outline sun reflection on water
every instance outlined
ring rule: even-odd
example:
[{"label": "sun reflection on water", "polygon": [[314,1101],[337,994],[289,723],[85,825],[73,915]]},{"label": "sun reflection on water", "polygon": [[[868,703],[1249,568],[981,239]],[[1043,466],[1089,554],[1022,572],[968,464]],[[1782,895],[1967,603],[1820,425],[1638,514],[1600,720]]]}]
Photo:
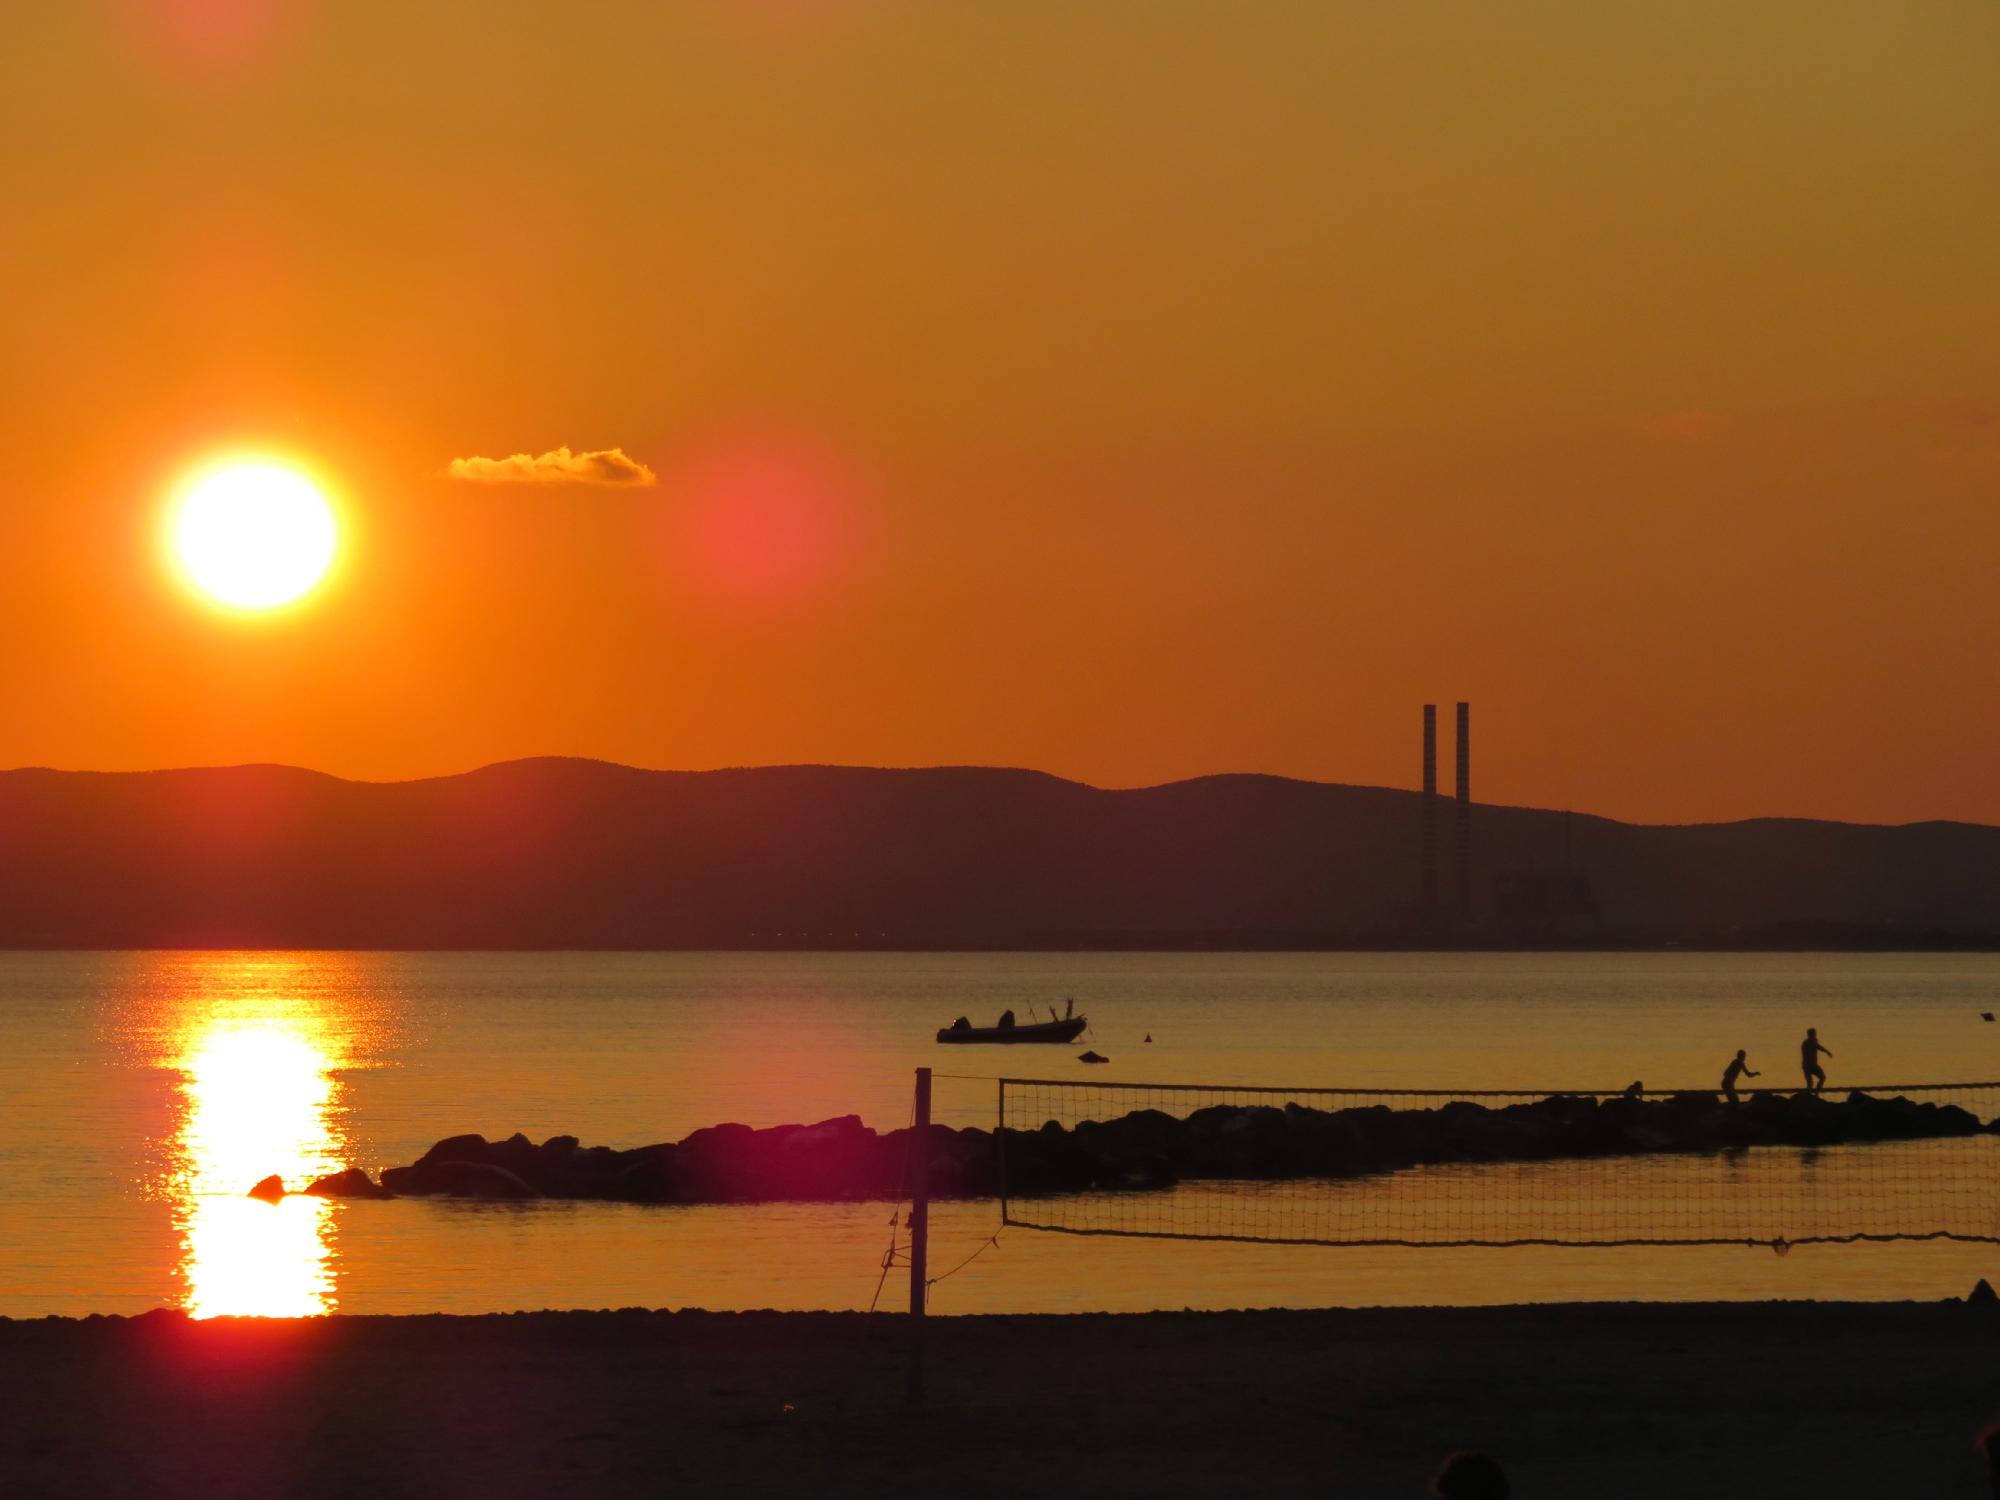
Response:
[{"label": "sun reflection on water", "polygon": [[[193,1315],[308,1316],[330,1312],[336,1304],[331,1203],[299,1193],[308,1181],[343,1166],[338,1114],[337,1042],[314,1007],[253,983],[253,991],[193,1005],[172,1038],[178,1049],[168,1064],[178,1075],[182,1104],[174,1171],[167,1185],[180,1241],[181,1304]],[[246,1196],[252,1184],[276,1172],[293,1195],[271,1204]]]}]

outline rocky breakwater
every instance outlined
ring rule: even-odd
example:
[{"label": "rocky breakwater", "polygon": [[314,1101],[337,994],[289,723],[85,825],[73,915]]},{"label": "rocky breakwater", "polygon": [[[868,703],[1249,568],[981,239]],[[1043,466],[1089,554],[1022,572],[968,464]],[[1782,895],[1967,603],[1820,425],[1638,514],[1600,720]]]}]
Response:
[{"label": "rocky breakwater", "polygon": [[1349,1178],[1422,1166],[1707,1152],[1763,1146],[1819,1147],[1975,1135],[2000,1128],[1955,1105],[1853,1093],[1839,1099],[1803,1094],[1759,1094],[1731,1107],[1713,1093],[1689,1092],[1654,1099],[1560,1095],[1498,1107],[1457,1100],[1434,1108],[1394,1109],[1385,1105],[1326,1111],[1302,1106],[1212,1106],[1180,1118],[1149,1109],[1106,1122],[1086,1122],[1066,1131],[1052,1124],[1024,1137],[1010,1132],[1006,1151],[1009,1188],[1024,1192],[1157,1183],[1185,1179]]},{"label": "rocky breakwater", "polygon": [[[987,1129],[929,1128],[930,1190],[939,1197],[993,1197],[1003,1181],[1012,1194],[1166,1187],[1185,1179],[1347,1178],[1430,1165],[1717,1151],[1756,1146],[1818,1147],[1976,1135],[2000,1128],[1955,1105],[1892,1097],[1759,1094],[1732,1108],[1712,1094],[1690,1092],[1652,1100],[1561,1095],[1494,1108],[1468,1101],[1417,1109],[1216,1105],[1182,1117],[1145,1109],[1115,1119],[1004,1132],[1001,1151]],[[913,1131],[874,1132],[852,1115],[813,1124],[759,1129],[733,1124],[698,1130],[681,1141],[618,1150],[559,1135],[537,1144],[521,1133],[496,1142],[468,1134],[441,1140],[412,1165],[386,1169],[378,1183],[355,1168],[311,1184],[308,1193],[350,1197],[450,1195],[498,1199],[558,1198],[651,1203],[877,1200],[903,1199]]]},{"label": "rocky breakwater", "polygon": [[[441,1140],[412,1165],[384,1169],[378,1190],[397,1196],[452,1195],[507,1199],[553,1198],[655,1203],[686,1203],[890,1199],[904,1197],[913,1131],[875,1132],[853,1115],[816,1123],[759,1129],[732,1123],[698,1130],[680,1141],[620,1150],[602,1146],[584,1147],[575,1136],[556,1136],[537,1144],[521,1133],[499,1142],[468,1134]],[[929,1141],[931,1191],[940,1196],[982,1196],[997,1182],[991,1133],[932,1126]]]}]

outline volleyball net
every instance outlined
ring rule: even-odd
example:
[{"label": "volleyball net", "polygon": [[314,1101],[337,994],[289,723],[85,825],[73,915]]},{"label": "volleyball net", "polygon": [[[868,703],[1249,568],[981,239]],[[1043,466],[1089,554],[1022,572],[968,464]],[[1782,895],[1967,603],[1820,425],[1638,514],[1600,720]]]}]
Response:
[{"label": "volleyball net", "polygon": [[1272,1088],[1002,1078],[998,1081],[997,1157],[1003,1225],[1055,1233],[1334,1246],[1563,1246],[1793,1244],[1940,1239],[2000,1243],[2000,1083],[1874,1085],[1815,1094],[1747,1088],[1734,1103],[1714,1092],[1621,1090],[1471,1091]]}]

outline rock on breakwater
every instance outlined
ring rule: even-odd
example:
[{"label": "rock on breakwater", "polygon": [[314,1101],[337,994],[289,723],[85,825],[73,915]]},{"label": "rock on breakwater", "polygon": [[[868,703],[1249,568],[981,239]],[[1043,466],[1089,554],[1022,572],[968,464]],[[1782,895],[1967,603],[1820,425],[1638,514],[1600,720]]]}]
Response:
[{"label": "rock on breakwater", "polygon": [[[1843,1098],[1766,1092],[1732,1108],[1710,1093],[1690,1092],[1657,1099],[1557,1095],[1496,1108],[1464,1100],[1418,1109],[1215,1105],[1181,1117],[1146,1108],[1112,1120],[1004,1131],[1005,1181],[1012,1194],[1166,1187],[1185,1179],[1349,1178],[1425,1165],[1542,1160],[1775,1146],[1815,1147],[1973,1135],[2000,1128],[1955,1105],[1852,1093]],[[312,1184],[308,1192],[350,1197],[448,1195],[504,1199],[558,1198],[652,1203],[895,1200],[904,1196],[913,1130],[877,1133],[852,1115],[815,1123],[758,1129],[732,1123],[698,1130],[680,1141],[619,1150],[557,1135],[537,1144],[521,1133],[495,1142],[473,1133],[442,1139],[413,1164],[384,1170],[379,1186],[356,1168]],[[939,1197],[993,1197],[1000,1187],[1001,1157],[991,1130],[933,1125],[928,1138],[931,1191]]]}]

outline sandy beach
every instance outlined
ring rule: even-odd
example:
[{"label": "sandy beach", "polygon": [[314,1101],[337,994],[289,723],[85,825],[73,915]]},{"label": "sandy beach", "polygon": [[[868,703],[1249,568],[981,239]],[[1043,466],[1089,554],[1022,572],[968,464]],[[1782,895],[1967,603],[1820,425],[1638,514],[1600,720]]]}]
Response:
[{"label": "sandy beach", "polygon": [[1421,1495],[1442,1454],[1467,1445],[1498,1454],[1523,1497],[1852,1496],[1983,1497],[1989,1491],[1973,1437],[2000,1409],[2000,1308],[1947,1304],[1598,1305],[930,1319],[927,1406],[906,1406],[904,1320],[860,1315],[619,1311],[484,1316],[192,1322],[177,1314],[0,1323],[0,1495],[481,1496],[716,1494]]}]

